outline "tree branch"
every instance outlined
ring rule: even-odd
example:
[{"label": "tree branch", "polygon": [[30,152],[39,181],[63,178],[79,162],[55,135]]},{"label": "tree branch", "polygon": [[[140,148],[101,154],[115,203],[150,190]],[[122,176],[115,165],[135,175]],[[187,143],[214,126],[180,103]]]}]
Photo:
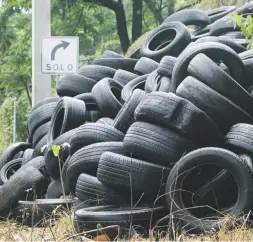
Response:
[{"label": "tree branch", "polygon": [[32,108],[32,102],[29,90],[27,83],[23,78],[22,76],[21,79],[24,85],[26,92],[29,103]]},{"label": "tree branch", "polygon": [[74,28],[71,33],[71,37],[73,35],[80,23],[83,15],[84,9],[86,7],[83,7],[79,15],[78,20],[76,23],[76,24]]},{"label": "tree branch", "polygon": [[154,17],[159,24],[161,24],[163,22],[163,18],[161,13],[157,7],[154,1],[152,0],[144,0],[146,4],[153,14]]}]

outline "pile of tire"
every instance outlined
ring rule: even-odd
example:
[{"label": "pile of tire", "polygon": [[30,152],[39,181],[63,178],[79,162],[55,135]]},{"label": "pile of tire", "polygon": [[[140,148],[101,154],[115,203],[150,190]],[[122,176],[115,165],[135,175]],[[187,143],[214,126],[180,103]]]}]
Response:
[{"label": "pile of tire", "polygon": [[[93,61],[91,65],[80,67],[76,75],[67,75],[58,80],[56,86],[58,97],[51,97],[43,100],[34,106],[28,120],[29,137],[27,141],[10,145],[4,152],[0,160],[0,175],[1,179],[0,196],[0,213],[1,217],[12,215],[14,219],[27,225],[37,225],[57,207],[61,206],[72,207],[74,224],[77,232],[96,229],[99,223],[101,228],[118,224],[123,234],[131,228],[138,232],[147,233],[151,228],[161,229],[177,226],[187,232],[201,233],[209,231],[216,231],[221,227],[226,216],[236,217],[251,212],[253,201],[252,165],[253,147],[253,97],[250,92],[253,84],[253,50],[246,50],[247,43],[241,35],[240,31],[228,22],[229,13],[236,12],[245,16],[253,14],[253,1],[238,9],[230,6],[206,12],[198,10],[183,10],[168,17],[164,23],[149,33],[139,49],[129,59],[111,51],[105,51],[101,58]],[[34,213],[34,202],[39,211]],[[195,31],[186,27],[195,25]],[[116,231],[110,231],[113,237]]]}]

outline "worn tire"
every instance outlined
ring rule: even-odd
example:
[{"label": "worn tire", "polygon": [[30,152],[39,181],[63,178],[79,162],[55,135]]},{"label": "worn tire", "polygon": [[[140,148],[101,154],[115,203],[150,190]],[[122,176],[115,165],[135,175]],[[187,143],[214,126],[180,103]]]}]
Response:
[{"label": "worn tire", "polygon": [[23,156],[22,165],[22,166],[28,162],[32,159],[32,155],[34,150],[32,149],[26,149],[24,152]]},{"label": "worn tire", "polygon": [[160,62],[159,66],[157,70],[158,74],[162,76],[166,76],[170,78],[172,77],[173,70],[176,62],[177,58],[172,56],[164,56]]},{"label": "worn tire", "polygon": [[200,233],[213,230],[217,231],[220,227],[222,221],[218,218],[212,220],[196,217],[191,213],[189,212],[182,199],[184,189],[183,184],[186,177],[194,167],[203,165],[203,163],[217,166],[227,170],[234,178],[238,187],[238,194],[236,203],[233,206],[231,213],[234,216],[238,216],[245,212],[247,214],[252,207],[253,191],[252,178],[252,172],[244,162],[235,154],[226,150],[218,148],[204,148],[192,152],[183,157],[173,168],[168,178],[166,189],[166,200],[171,213],[173,213],[174,219],[180,220],[185,229],[190,232]]},{"label": "worn tire", "polygon": [[123,58],[125,57],[113,51],[108,50],[104,50],[106,51],[102,54],[101,58]]},{"label": "worn tire", "polygon": [[207,114],[216,124],[222,133],[222,134],[226,134],[230,128],[232,126],[237,123],[253,123],[253,119],[248,113],[220,94],[209,87],[205,84],[193,77],[189,76],[178,86],[176,93],[180,96],[186,99],[191,102]]},{"label": "worn tire", "polygon": [[0,175],[1,183],[4,184],[9,180],[11,176],[15,174],[21,167],[22,161],[24,159],[17,159],[13,160],[9,162],[2,167],[0,171]]},{"label": "worn tire", "polygon": [[34,148],[42,138],[46,135],[47,135],[50,129],[50,127],[51,121],[50,121],[46,123],[41,125],[37,130],[36,128],[35,134],[34,132],[32,143]]},{"label": "worn tire", "polygon": [[240,31],[240,27],[238,25],[234,26],[233,22],[228,22],[227,19],[221,19],[212,24],[212,26],[210,30],[210,35],[213,36],[219,36],[223,34],[223,33],[236,31]]},{"label": "worn tire", "polygon": [[126,133],[128,129],[134,122],[134,112],[139,103],[145,98],[146,94],[144,91],[138,89],[137,88],[124,104],[123,106],[116,117],[115,118],[113,124],[114,127],[124,133]]},{"label": "worn tire", "polygon": [[80,149],[72,155],[68,164],[66,175],[67,181],[67,186],[73,194],[75,194],[75,190],[77,179],[78,178],[80,174],[85,173],[95,176],[96,176],[99,161],[100,157],[103,153],[108,151],[113,152],[119,154],[123,154],[123,146],[122,142],[100,142],[100,143],[89,145],[84,147]]},{"label": "worn tire", "polygon": [[33,153],[32,158],[34,158],[38,156],[44,155],[44,154],[46,150],[46,148],[45,148],[43,152],[42,149],[44,147],[47,147],[48,143],[48,135],[45,135],[38,143],[34,148],[34,149]]},{"label": "worn tire", "polygon": [[135,110],[135,119],[138,121],[142,121],[164,126],[170,129],[172,129],[181,134],[187,138],[200,145],[216,145],[220,143],[222,139],[222,136],[218,128],[215,123],[211,120],[209,116],[193,104],[187,100],[183,98],[179,97],[172,93],[153,92],[155,93],[147,94],[145,98]]},{"label": "worn tire", "polygon": [[124,86],[129,82],[134,79],[138,77],[139,76],[135,74],[124,70],[119,69],[119,70],[116,71],[114,76],[113,79],[114,80],[118,82],[122,85]]},{"label": "worn tire", "polygon": [[60,179],[55,179],[57,180],[53,180],[49,185],[46,193],[46,198],[51,199],[57,199],[61,197],[62,195],[63,197],[63,191],[61,181]]},{"label": "worn tire", "polygon": [[158,68],[158,63],[151,59],[149,58],[143,57],[139,59],[135,66],[134,70],[137,74],[142,75],[148,74],[152,72]]},{"label": "worn tire", "polygon": [[79,127],[75,132],[70,140],[71,154],[72,155],[78,150],[85,146],[96,143],[103,142],[120,141],[118,142],[123,141],[124,135],[125,134],[110,125],[106,125],[97,123],[89,123],[91,124],[86,124]]},{"label": "worn tire", "polygon": [[120,101],[121,96],[121,92],[123,88],[121,84],[114,80],[109,78],[104,78],[96,84],[92,90],[92,94],[95,99],[99,109],[101,113],[104,117],[109,117],[113,119],[115,118],[119,110],[121,109],[122,105]]},{"label": "worn tire", "polygon": [[208,16],[211,22],[212,23],[213,23],[217,20],[227,15],[236,9],[234,6],[224,6],[219,8],[218,8],[207,11]]},{"label": "worn tire", "polygon": [[130,155],[137,159],[141,159],[155,163],[161,165],[169,166],[180,159],[181,156],[190,151],[196,148],[196,145],[191,141],[187,139],[180,134],[170,129],[156,125],[145,122],[135,122],[128,130],[125,136],[123,143],[124,150]]},{"label": "worn tire", "polygon": [[114,120],[113,119],[105,117],[101,118],[95,122],[98,123],[102,124],[111,125],[112,127]]}]

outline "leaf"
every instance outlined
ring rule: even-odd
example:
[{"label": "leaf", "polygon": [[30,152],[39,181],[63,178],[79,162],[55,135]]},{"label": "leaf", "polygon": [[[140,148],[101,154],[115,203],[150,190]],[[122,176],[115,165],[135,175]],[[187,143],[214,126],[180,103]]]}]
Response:
[{"label": "leaf", "polygon": [[59,153],[61,148],[59,145],[53,145],[52,148],[53,153],[55,157],[59,157]]},{"label": "leaf", "polygon": [[47,146],[48,145],[44,145],[40,150],[42,154],[43,153]]}]

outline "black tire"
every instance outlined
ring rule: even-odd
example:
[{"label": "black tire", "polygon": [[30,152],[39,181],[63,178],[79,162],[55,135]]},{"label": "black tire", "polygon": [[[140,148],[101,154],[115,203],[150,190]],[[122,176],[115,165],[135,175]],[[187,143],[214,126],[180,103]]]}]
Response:
[{"label": "black tire", "polygon": [[134,58],[137,59],[141,58],[140,49],[141,48],[137,48],[130,56],[130,58]]},{"label": "black tire", "polygon": [[172,86],[174,92],[179,85],[188,75],[187,68],[190,62],[197,54],[201,53],[205,54],[213,60],[218,62],[221,61],[226,65],[231,73],[233,78],[245,88],[247,88],[248,83],[245,83],[245,69],[243,63],[239,57],[236,52],[235,52],[229,47],[220,43],[210,42],[206,42],[204,43],[194,44],[188,47],[180,56],[177,60],[173,70],[172,79]]},{"label": "black tire", "polygon": [[124,104],[123,106],[116,117],[115,118],[113,124],[114,127],[124,133],[126,133],[128,129],[134,122],[134,112],[139,103],[145,98],[146,94],[144,91],[138,89],[133,92],[133,93]]},{"label": "black tire", "polygon": [[123,235],[127,233],[129,234],[129,229],[131,225],[135,232],[136,231],[142,234],[148,234],[148,231],[153,228],[157,220],[163,218],[166,214],[166,210],[162,207],[158,207],[138,206],[133,208],[129,207],[125,207],[101,206],[95,206],[82,209],[76,211],[74,215],[74,224],[76,231],[80,233],[86,231],[92,230],[96,230],[92,235],[97,237],[97,227],[98,222],[103,227],[111,226],[115,225],[115,224],[119,226],[120,230],[115,228],[109,229],[108,227],[106,234],[110,236],[110,241],[117,237],[119,234]]},{"label": "black tire", "polygon": [[119,154],[123,154],[123,146],[122,142],[102,142],[100,143],[94,144],[86,146],[80,149],[71,156],[67,169],[66,178],[67,176],[67,186],[73,194],[75,194],[75,190],[77,179],[78,178],[80,174],[85,173],[95,176],[96,176],[96,174],[100,157],[103,153],[107,151],[114,152]]},{"label": "black tire", "polygon": [[52,215],[54,211],[55,210],[66,209],[67,207],[70,208],[74,202],[74,200],[72,199],[38,199],[35,201],[19,201],[16,207],[14,212],[16,220],[22,224],[24,226],[37,227],[44,226],[48,226],[47,221],[47,220],[54,215]]},{"label": "black tire", "polygon": [[112,126],[114,122],[114,120],[110,118],[105,117],[101,118],[95,122],[98,123],[102,124],[111,125]]},{"label": "black tire", "polygon": [[167,78],[168,80],[168,84],[170,81],[170,79],[166,77],[162,77],[162,76],[158,74],[157,70],[154,71],[148,75],[147,79],[145,83],[145,92],[150,93],[150,92],[157,91],[159,88],[161,83],[161,79],[163,78]]},{"label": "black tire", "polygon": [[92,79],[96,81],[100,81],[102,79],[106,77],[111,78],[113,77],[116,71],[115,69],[109,67],[97,65],[87,65],[89,66],[84,66],[79,68],[78,73],[79,75]]},{"label": "black tire", "polygon": [[223,17],[228,15],[230,13],[236,9],[234,6],[224,6],[219,8],[218,8],[207,11],[208,16],[211,22],[212,23],[213,23],[217,20]]},{"label": "black tire", "polygon": [[123,58],[125,57],[115,52],[108,50],[104,50],[106,51],[102,54],[101,58]]},{"label": "black tire", "polygon": [[239,57],[243,60],[252,59],[253,57],[253,50],[251,49],[246,51],[245,51],[239,54]]},{"label": "black tire", "polygon": [[34,148],[42,138],[46,135],[47,135],[50,129],[50,127],[51,121],[50,121],[46,123],[41,125],[34,133],[32,142],[33,146]]},{"label": "black tire", "polygon": [[210,30],[210,35],[213,36],[219,36],[223,34],[223,33],[236,31],[240,31],[240,28],[237,24],[235,27],[233,22],[228,22],[227,19],[221,19],[212,24],[212,26]]},{"label": "black tire", "polygon": [[187,69],[189,74],[207,85],[214,90],[233,102],[240,107],[253,116],[253,99],[251,95],[231,77],[218,66],[218,65],[205,55],[200,53],[192,59]]},{"label": "black tire", "polygon": [[76,195],[79,200],[87,203],[91,203],[95,205],[114,204],[122,204],[123,200],[122,198],[122,194],[98,181],[98,179],[94,176],[93,176],[86,174],[82,174],[78,177],[76,185]]},{"label": "black tire", "polygon": [[[62,167],[64,163],[68,157],[70,153],[70,149],[67,144],[69,144],[72,136],[76,131],[78,129],[74,129],[67,132],[60,136],[56,139],[50,144],[49,143],[48,148],[46,152],[45,153],[45,160],[46,166],[48,173],[52,178],[56,179],[60,178],[60,170],[59,165]],[[52,145],[61,146],[61,148],[59,152],[59,158],[54,156],[54,154],[52,150]],[[60,163],[59,161],[60,159]]]},{"label": "black tire", "polygon": [[227,32],[222,34],[222,36],[227,37],[229,37],[231,39],[240,39],[238,40],[242,39],[245,39],[244,34],[243,36],[242,32],[238,31],[234,31],[232,32]]},{"label": "black tire", "polygon": [[121,98],[123,102],[127,102],[126,101],[132,94],[135,89],[139,89],[144,90],[145,88],[145,83],[148,76],[148,74],[144,75],[130,81],[127,85],[126,84],[122,90],[121,94]]},{"label": "black tire", "polygon": [[107,117],[109,117],[113,119],[115,118],[119,110],[121,109],[122,105],[120,101],[121,96],[121,92],[123,88],[121,84],[114,80],[109,78],[104,78],[96,84],[92,90],[92,95],[93,95],[95,99],[102,116]]},{"label": "black tire", "polygon": [[28,126],[30,137],[33,138],[34,133],[38,127],[50,121],[55,109],[57,105],[57,102],[52,102],[54,103],[45,104],[41,106],[31,113],[28,119]]},{"label": "black tire", "polygon": [[98,82],[94,80],[80,75],[66,75],[58,80],[56,83],[56,90],[58,95],[62,97],[62,96],[66,96],[73,97],[80,94],[84,93],[91,92],[93,86]]},{"label": "black tire", "polygon": [[192,36],[197,37],[201,36],[201,35],[209,33],[207,34],[209,34],[210,29],[212,25],[210,24],[204,27],[200,28],[198,28],[198,29],[193,31],[192,34]]},{"label": "black tire", "polygon": [[49,97],[47,98],[46,98],[40,101],[35,105],[32,107],[31,113],[37,109],[38,108],[46,104],[52,103],[54,102],[58,103],[58,102],[60,99],[60,97]]},{"label": "black tire", "polygon": [[193,35],[191,36],[191,40],[192,42],[190,43],[193,43],[200,39],[207,37],[211,36],[210,35],[209,33],[203,33],[205,34],[197,35]]},{"label": "black tire", "polygon": [[171,78],[173,71],[177,58],[172,56],[164,56],[160,62],[159,66],[157,70],[158,74],[162,76],[166,76],[170,78]]},{"label": "black tire", "polygon": [[22,165],[22,166],[28,162],[32,159],[32,155],[34,150],[32,149],[26,149],[24,152],[23,156]]},{"label": "black tire", "polygon": [[217,145],[222,141],[222,136],[220,132],[215,123],[211,120],[209,116],[193,104],[187,100],[177,96],[175,94],[171,93],[154,92],[147,95],[146,97],[136,109],[135,112],[135,119],[138,121],[142,121],[164,126],[170,129],[172,129],[180,133],[187,138],[200,145]]},{"label": "black tire", "polygon": [[95,99],[92,95],[91,93],[85,93],[78,95],[73,98],[80,100],[84,102],[87,110],[89,111],[94,110],[98,110],[97,104]]},{"label": "black tire", "polygon": [[135,122],[128,130],[125,136],[123,143],[124,150],[130,155],[138,159],[144,159],[142,160],[153,162],[160,165],[164,165],[169,167],[171,163],[178,161],[184,154],[196,148],[196,145],[191,141],[174,131],[167,128],[152,124],[144,122]]},{"label": "black tire", "polygon": [[16,159],[14,160],[13,160],[9,162],[1,168],[0,173],[0,175],[1,183],[4,184],[21,168],[22,160],[24,159]]},{"label": "black tire", "polygon": [[159,85],[157,91],[161,92],[165,92],[167,93],[171,92],[171,79],[165,76],[161,77]]},{"label": "black tire", "polygon": [[[38,143],[34,148],[34,149],[32,157],[33,158],[44,155],[46,150],[47,149],[45,147],[48,145],[48,135],[45,135]],[[44,151],[42,148],[45,148]]]},{"label": "black tire", "polygon": [[1,216],[8,215],[9,210],[14,207],[19,200],[24,199],[25,190],[33,188],[34,186],[44,182],[44,176],[40,173],[38,169],[31,167],[27,167],[26,169],[22,169],[22,170],[11,177],[11,179],[0,188],[0,210]]},{"label": "black tire", "polygon": [[253,4],[250,0],[250,2],[246,3],[242,6],[236,9],[234,12],[238,13],[240,15],[246,14],[250,14],[253,13]]},{"label": "black tire", "polygon": [[59,179],[55,180],[54,180],[49,184],[46,194],[46,198],[51,199],[57,199],[64,195],[61,182],[61,180]]},{"label": "black tire", "polygon": [[121,155],[108,152],[104,152],[100,158],[97,174],[98,180],[103,183],[116,189],[124,189],[129,192],[132,188],[132,192],[141,194],[143,193],[152,197],[152,195],[164,195],[164,185],[168,176],[171,170],[163,166],[156,165],[145,161],[135,159]]},{"label": "black tire", "polygon": [[253,153],[253,125],[241,123],[238,123],[231,127],[231,128],[224,138],[224,142],[227,148],[237,153],[247,153],[252,155]]},{"label": "black tire", "polygon": [[161,25],[149,33],[143,42],[141,48],[141,52],[142,56],[148,57],[157,61],[160,61],[165,55],[178,56],[191,41],[191,36],[186,27],[182,23],[178,22],[168,22],[170,23],[165,23]]},{"label": "black tire", "polygon": [[124,70],[119,69],[119,70],[116,71],[114,76],[113,79],[118,82],[122,85],[124,86],[129,82],[134,79],[138,77],[139,76],[135,74]]},{"label": "black tire", "polygon": [[13,158],[13,161],[15,159],[19,159],[23,157],[23,153],[25,152],[21,151],[17,153]]},{"label": "black tire", "polygon": [[6,164],[13,159],[15,155],[21,151],[23,151],[29,148],[31,148],[31,144],[23,142],[18,142],[20,143],[16,143],[12,144],[6,148],[2,155],[0,159],[0,169]]},{"label": "black tire", "polygon": [[158,68],[158,63],[151,59],[149,58],[143,57],[139,59],[135,66],[134,70],[137,74],[142,75],[148,74],[152,72]]},{"label": "black tire", "polygon": [[214,36],[209,36],[207,37],[201,38],[196,41],[195,40],[195,44],[199,43],[208,42],[216,42],[227,45],[229,47],[233,49],[236,53],[240,53],[246,51],[246,48],[239,44],[227,38],[221,37],[223,36],[218,37]]},{"label": "black tire", "polygon": [[139,59],[127,58],[99,58],[101,59],[94,60],[92,63],[92,65],[99,65],[108,67],[113,68],[117,70],[120,69],[125,70],[130,72],[134,72],[134,68],[138,60]]},{"label": "black tire", "polygon": [[120,141],[118,142],[123,141],[124,135],[125,134],[110,125],[106,125],[97,123],[89,123],[91,124],[87,124],[83,125],[77,129],[70,140],[71,154],[72,155],[78,150],[85,146],[96,143],[103,142]]},{"label": "black tire", "polygon": [[222,134],[226,134],[232,125],[239,123],[253,123],[253,120],[251,116],[239,107],[229,100],[200,81],[193,77],[189,76],[178,86],[176,93],[180,96],[190,101],[191,102],[207,114],[216,124],[222,133]]},{"label": "black tire", "polygon": [[[203,165],[203,163],[220,167],[227,170],[232,176],[236,182],[238,189],[238,193],[237,200],[231,212],[232,217],[240,215],[245,212],[247,214],[252,207],[253,191],[252,180],[252,172],[244,162],[235,154],[226,150],[217,148],[204,148],[190,153],[182,158],[173,168],[168,178],[166,189],[166,194],[167,203],[171,213],[173,213],[173,218],[180,220],[186,231],[200,233],[219,229],[222,223],[221,218],[208,219],[196,217],[192,213],[191,209],[186,206],[182,198],[183,192],[185,188],[183,185],[186,178],[193,169],[195,167]],[[195,181],[199,183],[199,180]],[[220,213],[219,217],[221,217]]]},{"label": "black tire", "polygon": [[63,97],[58,103],[52,116],[50,129],[48,135],[48,143],[50,144],[57,138],[68,131],[76,128],[80,126],[85,123],[85,117],[86,107],[84,102],[80,100],[68,97]]},{"label": "black tire", "polygon": [[185,9],[187,10],[182,10],[171,15],[165,19],[164,23],[174,21],[178,21],[182,23],[187,26],[191,25],[200,26],[200,27],[205,26],[211,24],[210,20],[207,14],[203,11],[195,9]]},{"label": "black tire", "polygon": [[93,110],[92,109],[89,113],[91,120],[91,122],[95,123],[96,122],[103,116],[101,115],[100,111]]}]

